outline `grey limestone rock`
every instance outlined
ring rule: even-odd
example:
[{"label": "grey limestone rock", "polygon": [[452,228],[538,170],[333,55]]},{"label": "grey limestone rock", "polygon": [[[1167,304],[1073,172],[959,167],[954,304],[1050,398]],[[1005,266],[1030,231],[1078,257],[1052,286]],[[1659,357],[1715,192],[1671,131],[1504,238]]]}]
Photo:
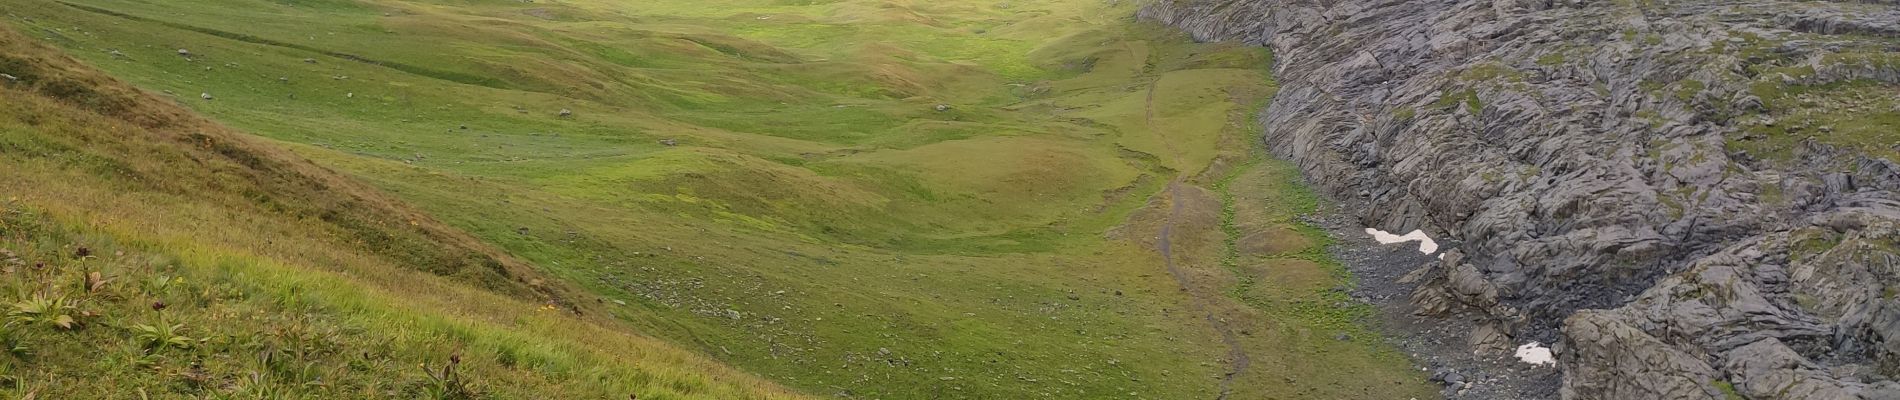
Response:
[{"label": "grey limestone rock", "polygon": [[[1160,0],[1141,9],[1140,17],[1180,28],[1199,40],[1240,42],[1272,48],[1281,89],[1263,114],[1264,140],[1276,155],[1294,162],[1314,186],[1333,197],[1356,202],[1359,222],[1390,231],[1422,230],[1459,246],[1444,259],[1406,276],[1419,284],[1411,299],[1422,316],[1468,315],[1495,325],[1497,336],[1554,343],[1564,378],[1555,396],[1578,399],[1807,399],[1900,399],[1900,305],[1900,169],[1894,159],[1900,144],[1857,141],[1837,122],[1815,117],[1831,110],[1870,116],[1869,104],[1900,104],[1900,5],[1891,1],[1839,2],[1752,1],[1392,0],[1325,2],[1270,0]],[[1844,85],[1875,85],[1896,98],[1856,104],[1825,89]],[[1473,345],[1496,347],[1489,333]]]}]

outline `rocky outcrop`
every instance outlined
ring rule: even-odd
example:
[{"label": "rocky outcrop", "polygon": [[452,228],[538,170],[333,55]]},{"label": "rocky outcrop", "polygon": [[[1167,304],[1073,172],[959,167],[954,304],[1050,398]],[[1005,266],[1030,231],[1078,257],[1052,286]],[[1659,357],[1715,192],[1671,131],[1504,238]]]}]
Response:
[{"label": "rocky outcrop", "polygon": [[[1477,316],[1517,339],[1555,342],[1564,376],[1560,396],[1583,399],[1710,398],[1900,398],[1900,340],[1900,261],[1900,171],[1893,159],[1900,149],[1890,137],[1833,127],[1899,120],[1900,88],[1900,6],[1887,2],[1682,1],[1388,0],[1333,2],[1266,0],[1161,0],[1142,9],[1141,17],[1181,28],[1200,40],[1238,41],[1272,48],[1281,89],[1262,117],[1266,142],[1277,155],[1296,162],[1314,185],[1337,198],[1368,204],[1359,216],[1365,224],[1389,231],[1425,230],[1458,245],[1448,256],[1408,278],[1422,283],[1412,297],[1423,314]],[[1847,107],[1827,99],[1856,87],[1876,97]]]}]

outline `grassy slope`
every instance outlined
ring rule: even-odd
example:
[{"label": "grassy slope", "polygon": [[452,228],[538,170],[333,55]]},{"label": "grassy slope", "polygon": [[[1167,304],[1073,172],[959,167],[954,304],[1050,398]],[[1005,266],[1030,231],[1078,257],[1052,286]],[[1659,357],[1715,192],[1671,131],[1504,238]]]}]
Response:
[{"label": "grassy slope", "polygon": [[[1088,2],[890,1],[446,1],[72,0],[22,0],[9,21],[103,69],[359,177],[593,294],[580,300],[645,330],[808,392],[879,398],[1211,397],[1227,352],[1152,251],[1154,194],[1178,175],[1211,190],[1227,175],[1253,186],[1226,197],[1208,192],[1207,216],[1234,215],[1181,229],[1198,281],[1230,296],[1219,312],[1249,324],[1251,353],[1284,366],[1255,368],[1237,385],[1262,397],[1342,398],[1430,396],[1420,378],[1367,334],[1347,343],[1331,339],[1335,331],[1361,332],[1325,297],[1340,280],[1325,262],[1287,263],[1284,253],[1253,254],[1221,245],[1263,231],[1300,233],[1271,236],[1295,254],[1314,254],[1319,241],[1290,222],[1296,203],[1296,189],[1272,163],[1253,162],[1245,111],[1268,92],[1260,50],[1198,43],[1126,20],[1133,6]],[[1248,273],[1315,277],[1266,297],[1247,294]],[[1352,373],[1301,366],[1353,365]]]},{"label": "grassy slope", "polygon": [[[0,28],[0,65],[15,79],[0,86],[0,194],[0,298],[8,303],[0,370],[11,398],[330,398],[353,397],[455,398],[442,392],[454,388],[497,397],[619,398],[635,392],[645,398],[796,398],[791,393],[659,342],[574,317],[556,303],[565,291],[484,245],[336,174],[189,115],[182,109],[129,88],[10,31]],[[439,377],[451,356],[459,358],[455,385],[417,367],[425,364]]]}]

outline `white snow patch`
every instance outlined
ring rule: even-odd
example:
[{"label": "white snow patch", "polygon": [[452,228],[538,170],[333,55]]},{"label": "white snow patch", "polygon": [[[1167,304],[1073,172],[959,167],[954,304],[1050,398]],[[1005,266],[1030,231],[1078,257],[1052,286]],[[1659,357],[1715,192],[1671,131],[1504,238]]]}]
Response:
[{"label": "white snow patch", "polygon": [[1389,244],[1416,241],[1420,242],[1418,250],[1425,254],[1431,254],[1437,252],[1438,248],[1438,244],[1425,233],[1421,230],[1415,230],[1403,235],[1396,235],[1374,228],[1366,228],[1366,233],[1370,235],[1377,241],[1382,244]]},{"label": "white snow patch", "polygon": [[1535,365],[1549,365],[1554,364],[1554,358],[1550,349],[1541,345],[1539,342],[1531,342],[1520,346],[1516,350],[1515,355],[1520,361]]}]

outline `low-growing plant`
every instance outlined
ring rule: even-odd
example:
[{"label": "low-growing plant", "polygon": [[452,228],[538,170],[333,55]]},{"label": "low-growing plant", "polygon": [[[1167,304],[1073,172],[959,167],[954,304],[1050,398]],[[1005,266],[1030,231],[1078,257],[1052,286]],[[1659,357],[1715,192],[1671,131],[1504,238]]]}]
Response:
[{"label": "low-growing plant", "polygon": [[182,334],[181,331],[186,327],[182,324],[165,324],[162,320],[157,324],[134,324],[128,328],[134,332],[134,338],[148,350],[159,350],[168,348],[185,349],[191,348],[198,340]]},{"label": "low-growing plant", "polygon": [[237,392],[243,395],[234,398],[255,399],[281,399],[287,396],[286,389],[272,382],[266,374],[257,371],[253,371],[247,374],[240,376],[238,385],[239,389]]},{"label": "low-growing plant", "polygon": [[134,339],[149,351],[156,351],[169,348],[178,349],[188,349],[204,341],[203,339],[195,339],[181,333],[185,328],[185,324],[173,324],[167,323],[164,317],[164,309],[169,306],[164,302],[160,301],[152,303],[151,308],[158,316],[157,324],[135,324],[128,327],[134,334]]},{"label": "low-growing plant", "polygon": [[142,290],[146,293],[156,296],[167,294],[172,286],[183,279],[169,275],[157,275],[148,280],[142,282]]},{"label": "low-growing plant", "polygon": [[70,330],[80,326],[77,310],[76,301],[70,300],[63,296],[50,296],[40,293],[35,293],[32,297],[14,304],[14,309],[8,313],[8,324],[16,323],[22,325],[50,325],[63,330]]},{"label": "low-growing plant", "polygon": [[429,368],[426,363],[420,366],[428,380],[422,386],[422,398],[436,400],[462,400],[479,398],[478,393],[455,371],[460,362],[460,355],[452,355],[439,371]]}]

